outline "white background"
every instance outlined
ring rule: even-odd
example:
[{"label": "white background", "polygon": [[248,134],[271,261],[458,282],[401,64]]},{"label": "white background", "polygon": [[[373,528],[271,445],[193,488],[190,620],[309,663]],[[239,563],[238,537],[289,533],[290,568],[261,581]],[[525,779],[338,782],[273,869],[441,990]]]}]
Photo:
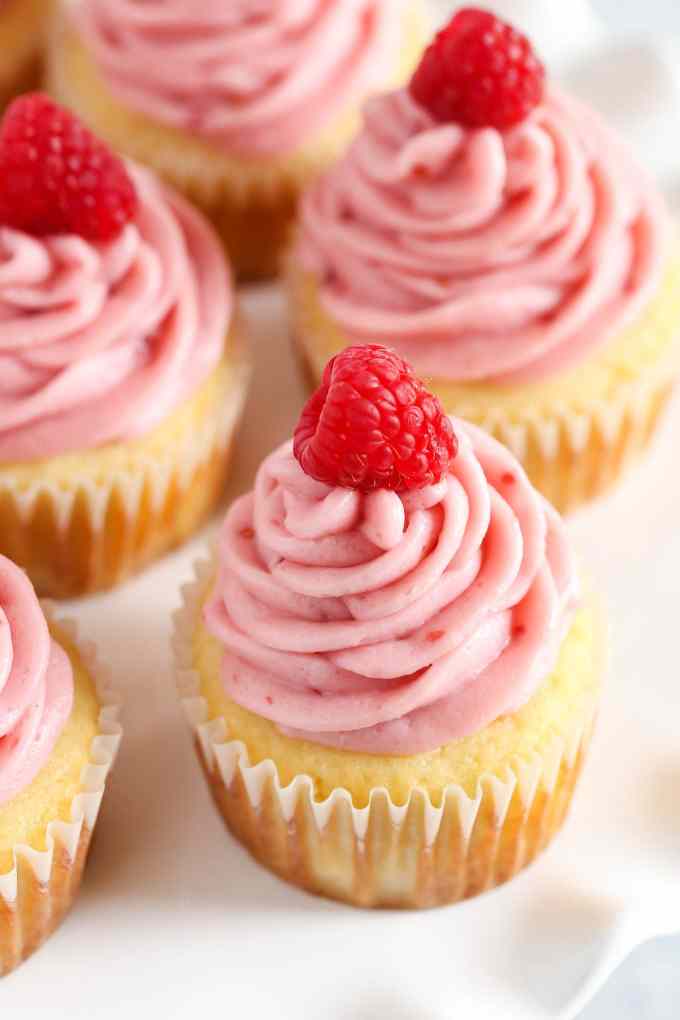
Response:
[{"label": "white background", "polygon": [[593,0],[593,6],[607,18],[612,30],[621,32],[670,30],[680,32],[680,6],[676,0]]},{"label": "white background", "polygon": [[[650,942],[634,952],[582,1015],[581,1020],[676,1020],[680,1014],[680,936]],[[680,34],[680,0],[594,0],[594,7],[606,18],[612,30],[623,35],[636,32],[651,33],[666,31]],[[680,159],[680,137],[678,141]]]}]

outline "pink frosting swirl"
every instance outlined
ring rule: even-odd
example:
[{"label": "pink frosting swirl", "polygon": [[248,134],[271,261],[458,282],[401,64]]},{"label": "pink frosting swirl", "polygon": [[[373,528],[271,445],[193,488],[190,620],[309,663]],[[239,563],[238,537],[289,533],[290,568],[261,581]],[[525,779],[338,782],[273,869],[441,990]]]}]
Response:
[{"label": "pink frosting swirl", "polygon": [[561,520],[534,488],[510,453],[485,433],[460,421],[453,421],[461,446],[447,476],[438,485],[404,495],[381,489],[369,494],[325,486],[303,474],[288,443],[263,462],[254,491],[234,504],[223,527],[216,587],[204,611],[208,628],[224,645],[222,679],[227,693],[235,702],[275,722],[288,734],[332,746],[371,753],[410,754],[430,750],[475,731],[524,704],[551,671],[577,599],[577,577]]},{"label": "pink frosting swirl", "polygon": [[51,639],[46,620],[31,584],[20,568],[0,555],[0,805],[4,804],[29,784],[46,762],[70,714],[73,701],[73,672],[69,658],[62,648]]},{"label": "pink frosting swirl", "polygon": [[367,102],[364,129],[344,159],[311,188],[302,205],[299,251],[303,264],[321,277],[323,306],[350,338],[389,342],[422,374],[454,381],[483,380],[518,382],[535,380],[573,365],[632,321],[649,301],[660,281],[666,248],[668,215],[661,197],[618,139],[592,111],[553,90],[526,121],[508,132],[438,123],[403,90]]},{"label": "pink frosting swirl", "polygon": [[79,0],[72,14],[97,64],[116,96],[131,108],[169,124],[215,140],[226,149],[262,155],[293,150],[333,118],[342,108],[385,83],[399,51],[403,0],[228,0],[144,0]]},{"label": "pink frosting swirl", "polygon": [[145,171],[130,167],[139,196],[138,216],[112,243],[92,243],[71,235],[38,238],[0,227],[0,462],[27,461],[139,436],[155,426],[204,379],[219,360],[231,316],[233,296],[221,248],[208,225],[182,198],[166,190]]}]

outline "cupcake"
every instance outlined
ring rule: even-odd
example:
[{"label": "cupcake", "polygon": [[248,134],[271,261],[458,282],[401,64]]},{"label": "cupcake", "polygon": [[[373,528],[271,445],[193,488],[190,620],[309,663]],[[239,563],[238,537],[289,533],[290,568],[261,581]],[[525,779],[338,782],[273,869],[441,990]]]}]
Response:
[{"label": "cupcake", "polygon": [[7,974],[41,945],[68,912],[77,892],[107,778],[120,738],[116,706],[90,646],[78,646],[74,626],[50,621],[22,569],[0,555],[0,976]]},{"label": "cupcake", "polygon": [[327,358],[351,342],[386,341],[413,364],[450,411],[480,426],[511,448],[540,490],[561,510],[568,510],[602,493],[645,447],[673,388],[680,361],[680,255],[661,196],[621,142],[596,114],[549,83],[527,40],[491,15],[469,10],[458,13],[426,52],[408,88],[373,99],[366,105],[363,130],[347,153],[305,196],[288,274],[295,342],[313,379],[318,382]]},{"label": "cupcake", "polygon": [[223,526],[216,562],[201,565],[177,616],[175,635],[179,688],[209,784],[228,826],[259,861],[285,879],[313,892],[362,906],[425,907],[458,901],[503,883],[531,861],[550,841],[564,820],[592,731],[600,685],[601,659],[597,612],[582,595],[564,526],[507,449],[474,425],[448,417],[399,356],[379,345],[349,348],[329,363],[321,386],[303,411],[294,438],[263,461],[253,491],[233,504]]},{"label": "cupcake", "polygon": [[41,595],[69,596],[111,586],[190,534],[214,507],[223,490],[232,441],[248,379],[231,283],[218,240],[199,213],[145,170],[120,162],[71,115],[38,93],[14,101],[0,130],[0,551],[24,567]]},{"label": "cupcake", "polygon": [[47,22],[50,8],[50,0],[0,0],[0,95],[0,111],[16,95],[36,86],[40,77]]},{"label": "cupcake", "polygon": [[184,0],[65,0],[49,53],[49,83],[56,97],[70,106],[117,149],[154,168],[205,212],[222,238],[240,278],[267,278],[276,272],[301,188],[340,153],[358,127],[360,102],[369,93],[401,82],[412,71],[424,33],[421,0],[249,0],[204,6]]}]

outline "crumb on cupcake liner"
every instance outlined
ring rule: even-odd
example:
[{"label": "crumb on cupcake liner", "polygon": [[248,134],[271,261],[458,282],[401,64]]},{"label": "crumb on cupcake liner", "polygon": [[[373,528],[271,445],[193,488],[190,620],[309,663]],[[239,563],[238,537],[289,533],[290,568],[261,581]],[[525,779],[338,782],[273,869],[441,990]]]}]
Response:
[{"label": "crumb on cupcake liner", "polygon": [[108,777],[116,758],[123,732],[119,720],[121,702],[108,670],[100,661],[94,643],[79,639],[77,625],[71,620],[59,617],[50,603],[42,601],[45,616],[57,635],[72,645],[94,686],[99,704],[98,732],[91,742],[88,763],[81,776],[81,790],[71,801],[69,821],[53,820],[46,827],[46,850],[39,850],[20,842],[12,848],[13,868],[0,876],[0,976],[6,975],[40,947],[67,914],[77,894]]},{"label": "crumb on cupcake liner", "polygon": [[[215,568],[205,560],[196,564],[194,581],[183,587],[183,606],[175,613],[173,641],[178,695],[193,735],[198,756],[218,807],[229,829],[257,860],[289,882],[311,892],[363,907],[422,908],[454,903],[491,889],[515,876],[545,848],[563,824],[591,737],[598,711],[595,701],[564,734],[557,734],[547,752],[530,758],[512,757],[502,775],[481,774],[473,797],[455,783],[446,788],[438,806],[423,788],[414,788],[405,804],[396,804],[385,787],[371,789],[367,806],[357,808],[348,789],[336,788],[326,799],[317,799],[312,776],[300,774],[285,786],[271,758],[252,765],[244,742],[229,739],[229,725],[223,717],[210,718],[208,704],[201,692],[201,679],[193,664],[192,637],[198,613]],[[598,624],[597,671],[605,671],[607,642],[600,607],[595,605]]]}]

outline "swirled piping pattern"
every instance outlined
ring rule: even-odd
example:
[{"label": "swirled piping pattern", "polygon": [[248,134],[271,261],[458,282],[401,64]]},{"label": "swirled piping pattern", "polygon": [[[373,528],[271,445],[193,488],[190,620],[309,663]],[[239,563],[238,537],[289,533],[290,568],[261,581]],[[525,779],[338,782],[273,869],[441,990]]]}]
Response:
[{"label": "swirled piping pattern", "polygon": [[9,801],[29,784],[47,761],[71,711],[73,700],[73,670],[67,654],[51,637],[41,606],[27,577],[14,563],[0,555],[0,805]]},{"label": "swirled piping pattern", "polygon": [[0,463],[30,461],[133,438],[151,430],[199,385],[220,359],[232,314],[233,292],[221,248],[207,223],[180,197],[166,190],[144,170],[130,168],[140,201],[137,216],[112,243],[92,243],[72,234],[38,238],[0,226]]},{"label": "swirled piping pattern", "polygon": [[81,0],[73,6],[73,18],[106,82],[122,103],[161,122],[210,138],[226,149],[258,155],[293,151],[353,102],[384,84],[400,50],[404,0],[229,0],[201,0]]},{"label": "swirled piping pattern", "polygon": [[320,281],[322,307],[351,339],[389,342],[423,375],[453,381],[533,382],[571,367],[636,319],[659,286],[667,248],[668,216],[663,200],[620,141],[592,111],[553,89],[523,124],[504,133],[492,128],[468,130],[457,124],[439,124],[403,90],[367,102],[364,128],[347,155],[310,190],[302,206],[298,256]]},{"label": "swirled piping pattern", "polygon": [[372,753],[411,754],[431,750],[479,730],[502,715],[522,707],[551,672],[578,599],[577,577],[561,518],[533,488],[511,453],[482,431],[454,419],[461,446],[448,474],[439,484],[404,495],[381,489],[369,494],[324,485],[303,474],[288,443],[262,463],[254,491],[234,504],[223,525],[216,585],[204,611],[207,626],[223,645],[222,679],[227,695],[240,705],[276,723],[288,735],[336,747]]}]

